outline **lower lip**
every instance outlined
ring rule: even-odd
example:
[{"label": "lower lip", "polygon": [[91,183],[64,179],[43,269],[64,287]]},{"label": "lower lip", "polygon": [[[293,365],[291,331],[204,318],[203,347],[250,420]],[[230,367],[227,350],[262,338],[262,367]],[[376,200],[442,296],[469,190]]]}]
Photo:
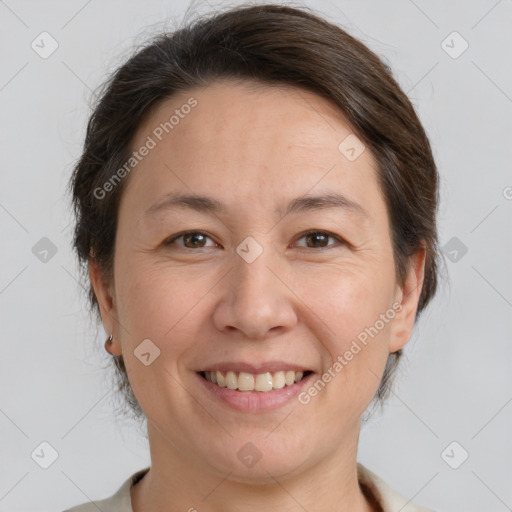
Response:
[{"label": "lower lip", "polygon": [[280,389],[267,392],[249,391],[251,392],[233,390],[226,387],[221,387],[205,379],[198,373],[196,373],[197,377],[208,392],[224,403],[237,410],[241,411],[254,413],[273,410],[278,408],[295,399],[300,392],[307,386],[314,375],[314,372],[308,375],[300,381],[290,386],[286,386]]}]

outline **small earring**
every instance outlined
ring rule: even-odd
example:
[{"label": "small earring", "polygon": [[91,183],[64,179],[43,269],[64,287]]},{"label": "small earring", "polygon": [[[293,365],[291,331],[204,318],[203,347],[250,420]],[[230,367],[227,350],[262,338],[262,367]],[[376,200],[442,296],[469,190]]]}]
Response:
[{"label": "small earring", "polygon": [[113,341],[113,336],[112,333],[106,341],[105,344],[105,350],[110,353],[109,347],[112,345]]}]

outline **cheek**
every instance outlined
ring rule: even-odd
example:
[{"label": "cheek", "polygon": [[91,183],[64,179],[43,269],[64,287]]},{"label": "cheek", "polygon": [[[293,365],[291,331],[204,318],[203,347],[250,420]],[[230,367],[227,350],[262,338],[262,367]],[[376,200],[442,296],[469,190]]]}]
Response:
[{"label": "cheek", "polygon": [[[388,355],[388,347],[391,334],[391,325],[396,312],[393,308],[394,270],[390,259],[389,264],[377,268],[352,266],[322,275],[311,275],[304,281],[300,296],[306,298],[305,302],[327,328],[322,330],[325,334],[321,340],[324,353],[323,362],[324,373],[321,379],[326,384],[320,401],[326,400],[339,415],[334,417],[344,417],[348,411],[353,411],[354,417],[358,417],[368,405],[377,390]],[[324,389],[322,384],[318,384],[317,389]]]},{"label": "cheek", "polygon": [[[190,348],[190,340],[196,338],[191,330],[192,315],[201,295],[198,289],[181,280],[179,272],[164,272],[160,269],[151,269],[140,264],[135,271],[135,264],[132,269],[125,267],[119,274],[125,276],[116,288],[120,301],[118,308],[120,321],[126,328],[121,330],[123,355],[131,386],[138,401],[147,416],[157,418],[160,410],[175,410],[187,402],[179,382],[179,365],[182,357]],[[144,364],[141,354],[149,352],[149,365]],[[143,352],[140,347],[146,347]]]},{"label": "cheek", "polygon": [[334,267],[328,267],[296,280],[298,295],[303,298],[305,303],[326,326],[327,338],[330,344],[341,349],[367,327],[374,324],[380,317],[388,311],[393,302],[395,282],[392,265],[373,267],[352,264]]},{"label": "cheek", "polygon": [[[119,321],[125,324],[129,333],[123,332],[127,346],[131,348],[146,338],[153,340],[163,351],[177,355],[187,348],[188,339],[190,339],[190,317],[195,315],[195,310],[208,287],[206,283],[200,280],[196,286],[188,273],[175,269],[166,271],[158,266],[149,267],[142,264],[123,269],[122,275],[127,276],[122,279],[122,284],[116,288],[120,301],[118,309],[119,313]],[[188,324],[188,330],[184,331]],[[172,339],[172,343],[167,342]]]}]

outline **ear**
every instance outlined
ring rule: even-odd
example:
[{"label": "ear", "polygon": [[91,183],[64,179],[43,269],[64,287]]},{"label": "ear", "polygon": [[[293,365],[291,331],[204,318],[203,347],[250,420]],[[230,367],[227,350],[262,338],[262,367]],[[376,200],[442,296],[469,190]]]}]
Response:
[{"label": "ear", "polygon": [[389,344],[389,352],[392,353],[402,349],[412,336],[419,299],[422,289],[424,278],[424,272],[426,253],[426,249],[423,243],[416,253],[411,257],[404,282],[402,286],[399,285],[394,300],[402,306],[397,308],[397,312],[392,324],[392,331]]},{"label": "ear", "polygon": [[108,350],[112,355],[121,355],[122,353],[119,336],[115,335],[119,332],[117,328],[118,324],[117,317],[117,312],[111,288],[104,280],[98,264],[95,260],[90,259],[88,264],[89,276],[96,298],[99,304],[102,321],[105,330],[109,335],[113,333],[113,341]]}]

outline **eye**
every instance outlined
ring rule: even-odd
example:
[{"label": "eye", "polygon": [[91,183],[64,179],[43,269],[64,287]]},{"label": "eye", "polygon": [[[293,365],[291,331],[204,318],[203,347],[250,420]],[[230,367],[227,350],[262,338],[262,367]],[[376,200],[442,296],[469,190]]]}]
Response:
[{"label": "eye", "polygon": [[[306,239],[306,248],[321,248],[328,247],[328,239],[330,238],[335,240],[339,242],[339,243],[343,243],[343,240],[337,236],[325,231],[316,231],[312,230],[314,231],[309,231],[303,234],[299,240]],[[309,241],[312,245],[307,245]]]},{"label": "eye", "polygon": [[[164,242],[164,246],[176,245],[189,249],[198,249],[208,247],[206,244],[207,239],[213,240],[205,232],[191,230],[176,235]],[[303,234],[299,240],[306,239],[306,245],[297,245],[300,247],[313,248],[324,248],[334,245],[328,243],[329,238],[343,244],[343,240],[337,236],[328,232],[322,231],[316,231],[312,230]],[[181,239],[184,243],[176,244],[176,241]],[[218,246],[214,241],[213,246]]]},{"label": "eye", "polygon": [[[168,246],[174,244],[180,247],[189,248],[194,249],[206,247],[205,243],[206,239],[212,239],[207,235],[200,231],[187,231],[176,235],[164,242],[164,245]],[[183,244],[175,244],[175,242],[180,239],[183,239]]]}]

